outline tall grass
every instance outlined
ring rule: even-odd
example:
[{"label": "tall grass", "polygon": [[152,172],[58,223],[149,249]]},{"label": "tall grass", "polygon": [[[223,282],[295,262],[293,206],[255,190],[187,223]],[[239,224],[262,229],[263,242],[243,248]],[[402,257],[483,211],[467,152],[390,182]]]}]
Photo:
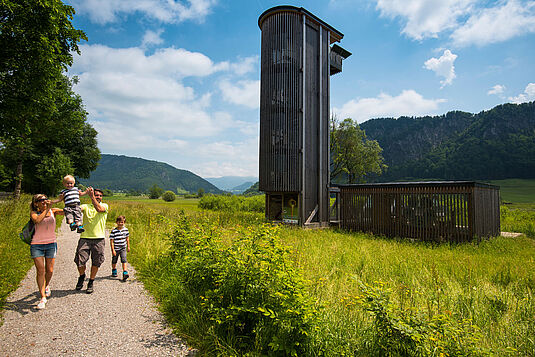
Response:
[{"label": "tall grass", "polygon": [[29,246],[19,239],[19,234],[22,228],[29,218],[29,204],[31,200],[31,196],[27,195],[22,195],[20,200],[9,199],[4,201],[0,201],[0,240],[0,310],[4,306],[7,296],[16,289],[28,270],[33,264],[30,255]]},{"label": "tall grass", "polygon": [[[467,355],[506,354],[535,355],[535,303],[533,292],[535,285],[535,241],[525,236],[514,238],[496,238],[472,244],[442,245],[387,239],[359,233],[351,233],[333,230],[306,230],[283,226],[278,233],[279,240],[290,247],[293,264],[307,282],[306,293],[316,301],[319,321],[306,348],[305,355],[385,355],[385,346],[402,355],[438,355],[442,352]],[[153,292],[179,333],[207,354],[238,354],[239,346],[232,347],[233,338],[220,339],[203,310],[181,285],[173,266],[164,259],[174,250],[170,237],[177,221],[183,213],[197,226],[210,220],[222,239],[230,242],[242,236],[239,227],[259,227],[264,215],[244,212],[220,212],[187,210],[172,207],[148,206],[115,202],[111,211],[126,215],[132,237],[131,260],[141,274],[146,286]],[[506,224],[510,212],[506,212],[501,221]]]}]

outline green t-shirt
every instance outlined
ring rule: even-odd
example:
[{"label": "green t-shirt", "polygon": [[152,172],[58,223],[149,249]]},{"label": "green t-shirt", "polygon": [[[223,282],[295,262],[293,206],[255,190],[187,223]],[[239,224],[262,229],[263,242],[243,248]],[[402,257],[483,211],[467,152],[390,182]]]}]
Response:
[{"label": "green t-shirt", "polygon": [[105,238],[105,227],[107,218],[108,210],[108,205],[104,203],[100,204],[105,207],[106,211],[104,212],[98,212],[92,204],[82,204],[81,209],[83,213],[83,223],[85,231],[81,233],[80,238],[93,239]]}]

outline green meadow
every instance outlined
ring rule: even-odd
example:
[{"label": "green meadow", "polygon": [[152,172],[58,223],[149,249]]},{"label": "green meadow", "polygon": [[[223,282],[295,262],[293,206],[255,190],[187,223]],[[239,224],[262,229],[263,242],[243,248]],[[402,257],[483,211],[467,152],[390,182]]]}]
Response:
[{"label": "green meadow", "polygon": [[[204,355],[393,356],[489,356],[496,355],[535,356],[535,278],[534,201],[501,206],[502,231],[525,233],[517,238],[497,237],[477,243],[455,244],[433,244],[330,229],[312,230],[266,224],[262,213],[229,209],[222,200],[178,199],[172,202],[139,198],[113,196],[104,198],[110,206],[108,225],[112,228],[116,215],[126,215],[132,246],[129,258],[145,286],[155,298],[175,332]],[[26,265],[0,265],[0,290],[3,299],[14,289],[31,264],[27,247],[15,236],[27,217],[27,203],[0,202],[0,226],[5,240],[0,247],[1,261],[23,261]],[[244,199],[239,207],[249,207]]]}]

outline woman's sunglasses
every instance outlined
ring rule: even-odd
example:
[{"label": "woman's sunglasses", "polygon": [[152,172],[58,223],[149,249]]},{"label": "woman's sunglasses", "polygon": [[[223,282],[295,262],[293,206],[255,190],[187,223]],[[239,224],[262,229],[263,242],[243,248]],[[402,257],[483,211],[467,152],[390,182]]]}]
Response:
[{"label": "woman's sunglasses", "polygon": [[36,200],[36,202],[40,202],[45,201],[47,200],[46,196],[45,198],[41,198]]}]

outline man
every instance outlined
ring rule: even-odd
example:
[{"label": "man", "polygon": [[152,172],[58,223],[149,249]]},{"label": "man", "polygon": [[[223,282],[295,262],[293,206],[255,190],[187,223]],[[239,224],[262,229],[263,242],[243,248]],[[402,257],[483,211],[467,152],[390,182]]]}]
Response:
[{"label": "man", "polygon": [[92,263],[90,274],[86,292],[89,294],[93,293],[93,284],[99,268],[104,261],[105,235],[105,227],[108,210],[108,205],[102,202],[103,192],[88,186],[87,191],[92,202],[91,204],[82,204],[81,209],[83,213],[83,225],[85,230],[80,236],[74,260],[77,266],[79,274],[76,290],[82,290],[85,278],[86,264],[91,256]]}]

